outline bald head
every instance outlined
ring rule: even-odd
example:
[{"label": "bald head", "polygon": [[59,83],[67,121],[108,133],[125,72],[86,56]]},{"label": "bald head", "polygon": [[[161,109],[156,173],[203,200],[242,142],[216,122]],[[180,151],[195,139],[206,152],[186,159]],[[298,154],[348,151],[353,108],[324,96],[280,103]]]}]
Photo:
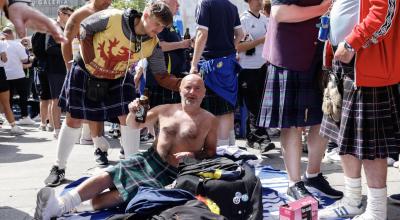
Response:
[{"label": "bald head", "polygon": [[205,95],[206,90],[203,79],[198,75],[196,74],[189,74],[182,79],[180,87],[180,91],[182,103],[186,105],[195,105],[199,107],[200,107],[202,101]]}]

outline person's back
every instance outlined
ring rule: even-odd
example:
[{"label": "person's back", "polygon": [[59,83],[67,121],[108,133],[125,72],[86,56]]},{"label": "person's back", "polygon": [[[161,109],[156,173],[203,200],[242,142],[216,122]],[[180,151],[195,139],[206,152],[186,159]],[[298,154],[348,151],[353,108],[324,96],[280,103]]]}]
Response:
[{"label": "person's back", "polygon": [[177,166],[179,162],[176,158],[171,156],[176,153],[190,150],[194,152],[201,151],[205,143],[205,138],[212,126],[215,117],[210,113],[202,109],[195,115],[190,115],[182,110],[182,104],[169,104],[160,106],[158,119],[160,126],[160,130],[156,144],[157,151],[162,158],[166,158],[169,164]]},{"label": "person's back", "polygon": [[[197,23],[201,26],[205,26],[208,27],[208,40],[204,49],[203,56],[207,58],[213,58],[227,56],[236,52],[234,42],[234,28],[240,26],[240,20],[237,14],[237,7],[228,0],[204,0],[199,2],[198,8],[196,10]],[[208,13],[204,15],[202,12]]]},{"label": "person's back", "polygon": [[26,53],[24,48],[20,42],[15,40],[7,40],[6,42],[8,46],[7,47],[7,54],[8,60],[5,64],[5,71],[7,76],[7,80],[11,80],[15,79],[24,78],[25,76],[23,69],[22,61],[27,59],[29,57]]}]

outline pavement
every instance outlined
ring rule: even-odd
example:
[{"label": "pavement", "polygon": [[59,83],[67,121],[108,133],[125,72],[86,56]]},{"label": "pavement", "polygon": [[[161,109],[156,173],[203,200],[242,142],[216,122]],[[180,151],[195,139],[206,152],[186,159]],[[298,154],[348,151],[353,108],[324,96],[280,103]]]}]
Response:
[{"label": "pavement", "polygon": [[[49,173],[51,167],[56,159],[56,148],[57,142],[53,137],[52,132],[40,131],[36,128],[40,125],[38,124],[30,126],[22,126],[27,135],[17,136],[17,137],[9,135],[9,126],[5,125],[0,130],[0,220],[29,220],[33,218],[34,211],[36,204],[36,194],[44,185],[43,181]],[[83,176],[92,175],[102,170],[95,165],[93,154],[94,150],[93,146],[83,145],[76,144],[69,158],[66,173],[66,182],[62,185],[55,188],[60,192],[65,185]],[[340,164],[336,163],[322,163],[323,174],[327,176],[329,182],[337,189],[343,190],[343,173]],[[277,148],[269,152],[266,157],[261,157],[257,150],[251,149],[247,149],[256,154],[263,159],[264,164],[272,165],[275,168],[284,169],[284,165],[282,160],[279,141],[275,138],[274,142]],[[398,169],[389,166],[388,171],[388,195],[395,193],[400,193],[400,174]],[[109,158],[112,164],[117,164],[120,146],[119,140],[108,137],[112,147],[109,151]],[[388,204],[388,220],[396,220],[400,219],[400,205]],[[307,162],[306,155],[303,155],[302,160],[303,171]],[[366,181],[363,177],[363,195],[366,195]],[[235,143],[239,146],[244,146],[246,141],[240,140]]]}]

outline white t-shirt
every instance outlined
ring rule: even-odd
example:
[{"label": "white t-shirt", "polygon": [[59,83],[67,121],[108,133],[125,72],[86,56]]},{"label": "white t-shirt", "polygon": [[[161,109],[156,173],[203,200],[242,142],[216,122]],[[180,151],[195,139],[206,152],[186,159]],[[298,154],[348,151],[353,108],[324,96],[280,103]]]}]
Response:
[{"label": "white t-shirt", "polygon": [[[7,48],[7,43],[5,41],[1,40],[0,41],[0,53],[6,52]],[[4,67],[5,65],[5,64],[0,58],[0,67]]]},{"label": "white t-shirt", "polygon": [[359,17],[359,1],[349,0],[336,0],[333,4],[330,14],[330,41],[333,46],[337,46],[339,43],[344,41],[345,37],[349,35],[354,27],[358,23]]},{"label": "white t-shirt", "polygon": [[[248,11],[245,11],[240,18],[242,26],[243,31],[245,36],[245,41],[255,40],[266,35],[269,18],[264,15],[260,13],[259,17],[254,16],[253,14]],[[239,62],[243,69],[257,69],[261,67],[261,66],[265,64],[265,60],[262,56],[263,46],[265,44],[259,44],[255,49],[255,54],[249,56],[244,53],[246,52],[239,53]]]},{"label": "white t-shirt", "polygon": [[4,68],[5,68],[6,76],[7,76],[7,80],[11,80],[18,79],[25,77],[25,74],[23,68],[22,60],[27,60],[28,56],[25,49],[19,40],[7,40],[4,42],[6,42],[8,46],[6,51],[8,60],[7,61]]}]

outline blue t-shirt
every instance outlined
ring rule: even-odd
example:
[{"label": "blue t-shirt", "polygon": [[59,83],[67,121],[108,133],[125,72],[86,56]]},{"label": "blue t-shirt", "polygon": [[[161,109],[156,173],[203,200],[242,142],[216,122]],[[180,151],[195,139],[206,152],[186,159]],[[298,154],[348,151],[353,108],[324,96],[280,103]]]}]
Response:
[{"label": "blue t-shirt", "polygon": [[[169,52],[164,52],[164,55],[168,71],[168,72],[173,74],[178,77],[182,77],[179,74],[186,71],[186,63],[185,50],[183,49],[175,49],[177,50],[167,51]],[[164,41],[165,42],[178,42],[183,41],[181,37],[177,32],[174,26],[170,28],[164,28],[164,30],[160,33],[158,35],[160,42]]]},{"label": "blue t-shirt", "polygon": [[203,55],[206,59],[215,58],[226,56],[230,55],[236,52],[234,44],[234,29],[241,28],[241,25],[237,7],[228,0],[200,0],[197,6],[196,11],[196,21],[198,28],[200,28],[208,30],[208,39],[204,50]]}]

